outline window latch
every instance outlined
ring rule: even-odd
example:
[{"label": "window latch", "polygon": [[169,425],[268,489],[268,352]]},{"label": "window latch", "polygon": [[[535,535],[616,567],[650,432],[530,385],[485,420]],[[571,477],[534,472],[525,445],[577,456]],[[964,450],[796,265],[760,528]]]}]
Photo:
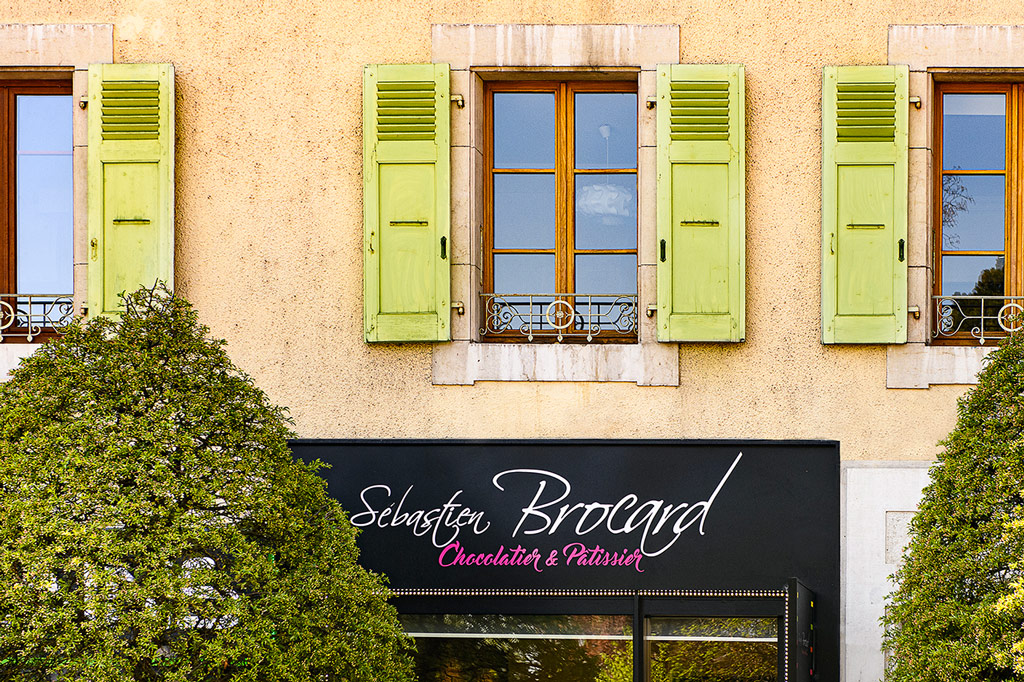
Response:
[{"label": "window latch", "polygon": [[901,238],[898,242],[898,258],[899,262],[903,262],[905,259],[905,240]]},{"label": "window latch", "polygon": [[667,244],[665,238],[660,241],[660,262],[666,262],[666,248]]},{"label": "window latch", "polygon": [[447,239],[444,235],[440,239],[441,259],[444,260],[447,258]]}]

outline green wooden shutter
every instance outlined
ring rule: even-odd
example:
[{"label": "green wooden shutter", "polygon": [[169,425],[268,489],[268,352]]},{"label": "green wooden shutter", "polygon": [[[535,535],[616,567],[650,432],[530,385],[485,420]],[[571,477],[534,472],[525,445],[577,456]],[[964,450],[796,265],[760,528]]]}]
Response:
[{"label": "green wooden shutter", "polygon": [[661,65],[658,69],[657,130],[657,256],[658,341],[742,341],[745,336],[745,256],[744,70],[742,65]]},{"label": "green wooden shutter", "polygon": [[823,119],[822,343],[906,343],[907,287],[908,115],[907,66],[859,66],[855,67],[828,67],[824,69]]},{"label": "green wooden shutter", "polygon": [[169,64],[99,64],[89,66],[87,196],[88,200],[88,312],[90,316],[118,314],[122,309],[119,293],[133,291],[142,286],[152,287],[158,279],[173,287],[174,223],[174,99],[173,66]]},{"label": "green wooden shutter", "polygon": [[450,337],[450,202],[450,125],[449,68],[447,64],[421,64],[413,65],[370,65],[364,69],[364,338],[369,342],[449,341]]}]

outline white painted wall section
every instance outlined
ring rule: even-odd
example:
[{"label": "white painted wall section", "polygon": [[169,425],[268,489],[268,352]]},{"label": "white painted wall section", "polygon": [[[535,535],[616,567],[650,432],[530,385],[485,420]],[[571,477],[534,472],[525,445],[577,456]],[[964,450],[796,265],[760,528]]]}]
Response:
[{"label": "white painted wall section", "polygon": [[842,682],[877,682],[882,679],[885,659],[881,646],[882,628],[879,619],[883,616],[885,600],[892,588],[889,576],[897,570],[907,538],[906,525],[919,504],[922,491],[929,481],[928,471],[932,462],[891,462],[849,461],[842,464],[841,482],[842,536],[841,559],[842,592],[840,648],[842,657]]}]

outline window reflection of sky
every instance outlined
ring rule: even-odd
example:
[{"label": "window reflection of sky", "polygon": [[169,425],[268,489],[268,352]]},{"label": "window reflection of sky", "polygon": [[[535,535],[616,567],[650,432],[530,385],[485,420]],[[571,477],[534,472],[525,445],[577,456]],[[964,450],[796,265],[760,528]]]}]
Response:
[{"label": "window reflection of sky", "polygon": [[1001,175],[951,175],[943,175],[943,249],[948,250],[977,250],[1001,251],[1004,247],[1004,235],[1005,177]]},{"label": "window reflection of sky", "polygon": [[555,258],[553,254],[494,254],[494,291],[500,293],[562,293],[555,291]]},{"label": "window reflection of sky", "polygon": [[637,155],[637,95],[633,93],[576,93],[575,98],[575,166],[582,169],[635,168]]},{"label": "window reflection of sky", "polygon": [[637,244],[636,225],[636,174],[612,175],[593,175],[577,174],[576,179],[576,223],[575,227],[576,247],[582,249],[635,249]]},{"label": "window reflection of sky", "polygon": [[576,256],[576,291],[585,294],[637,294],[637,256],[630,254],[586,254]]},{"label": "window reflection of sky", "polygon": [[1003,293],[1003,268],[1004,260],[1002,256],[947,256],[942,258],[942,295],[999,295]]},{"label": "window reflection of sky", "polygon": [[944,94],[943,99],[943,170],[1001,170],[1005,168],[1005,94]]},{"label": "window reflection of sky", "polygon": [[19,293],[70,293],[73,289],[72,227],[73,223],[72,166],[72,97],[65,95],[18,95],[16,107],[17,144],[16,165],[17,262],[18,266],[16,285]]},{"label": "window reflection of sky", "polygon": [[493,137],[494,167],[499,168],[555,168],[555,99],[553,93],[495,93],[493,97]]},{"label": "window reflection of sky", "polygon": [[494,221],[494,248],[554,249],[555,199],[555,179],[553,174],[495,174],[493,183]]}]

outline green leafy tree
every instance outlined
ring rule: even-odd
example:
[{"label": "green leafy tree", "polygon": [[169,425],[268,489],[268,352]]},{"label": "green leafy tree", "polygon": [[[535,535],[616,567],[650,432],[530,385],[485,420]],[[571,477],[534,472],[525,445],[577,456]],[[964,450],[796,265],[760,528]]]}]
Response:
[{"label": "green leafy tree", "polygon": [[126,296],[126,313],[117,321],[101,318],[73,328],[64,338],[42,346],[0,386],[0,680],[176,681],[391,681],[411,679],[411,655],[382,579],[358,566],[354,530],[312,466],[294,460],[285,440],[291,435],[287,418],[228,358],[222,341],[211,341],[190,305],[161,286]]},{"label": "green leafy tree", "polygon": [[917,513],[910,526],[910,542],[903,565],[895,575],[896,586],[884,619],[885,646],[892,651],[886,678],[892,682],[938,682],[1024,680],[1021,654],[1024,620],[1020,597],[1024,550],[1024,534],[1020,528],[1024,498],[1024,334],[1012,334],[989,358],[976,387],[959,401],[957,425],[946,439]]}]

